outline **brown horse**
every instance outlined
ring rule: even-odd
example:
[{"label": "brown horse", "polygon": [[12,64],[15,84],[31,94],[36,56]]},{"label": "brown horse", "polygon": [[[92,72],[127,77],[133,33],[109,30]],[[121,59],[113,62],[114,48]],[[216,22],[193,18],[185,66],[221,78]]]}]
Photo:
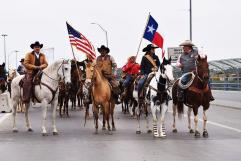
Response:
[{"label": "brown horse", "polygon": [[99,111],[99,107],[101,107],[103,112],[103,125],[102,130],[104,130],[106,129],[105,124],[105,122],[107,122],[108,134],[112,134],[109,121],[110,114],[112,118],[112,130],[115,131],[115,127],[113,115],[114,115],[114,111],[115,103],[111,96],[111,88],[107,79],[103,76],[101,68],[95,67],[92,80],[93,85],[92,86],[92,91],[93,111],[94,118],[95,122],[95,134],[98,134],[98,122],[99,118],[98,117]]},{"label": "brown horse", "polygon": [[190,133],[193,133],[193,130],[191,128],[191,119],[190,121],[191,109],[192,109],[194,114],[195,130],[194,128],[195,137],[200,137],[200,133],[197,128],[198,124],[198,108],[203,105],[203,137],[208,137],[208,133],[206,127],[207,119],[206,112],[209,108],[210,104],[210,92],[208,84],[209,74],[209,66],[207,61],[207,57],[205,55],[205,58],[201,58],[200,55],[199,55],[196,61],[196,70],[194,73],[194,78],[192,84],[186,89],[185,90],[185,100],[184,102],[180,102],[177,97],[178,89],[178,82],[181,80],[178,80],[174,83],[172,91],[173,103],[173,115],[174,119],[173,126],[173,132],[177,132],[175,122],[176,111],[179,114],[183,114],[184,107],[183,103],[184,104],[189,107],[188,114],[188,121],[189,123],[188,128],[190,129]]}]

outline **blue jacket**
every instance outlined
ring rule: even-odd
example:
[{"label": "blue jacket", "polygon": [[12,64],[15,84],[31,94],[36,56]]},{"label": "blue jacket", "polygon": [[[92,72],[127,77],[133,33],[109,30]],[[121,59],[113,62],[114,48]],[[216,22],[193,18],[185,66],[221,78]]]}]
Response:
[{"label": "blue jacket", "polygon": [[[141,70],[140,68],[141,72],[141,75],[147,75],[152,72],[152,68],[154,67],[145,56],[143,56],[141,62],[141,68],[140,66]],[[152,57],[156,63],[156,65],[158,68],[158,70],[160,66],[160,62],[159,59],[157,55],[153,54],[153,57]]]}]

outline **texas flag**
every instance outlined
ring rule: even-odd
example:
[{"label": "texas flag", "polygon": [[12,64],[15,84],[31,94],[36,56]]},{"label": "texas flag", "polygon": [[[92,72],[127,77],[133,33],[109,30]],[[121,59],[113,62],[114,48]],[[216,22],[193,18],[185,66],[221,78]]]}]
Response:
[{"label": "texas flag", "polygon": [[[155,20],[150,14],[149,16],[149,20],[147,24],[143,38],[144,38],[156,45],[162,49],[163,49],[163,44],[164,40],[162,36],[157,32],[158,24]],[[161,54],[164,54],[164,50],[163,53]]]}]

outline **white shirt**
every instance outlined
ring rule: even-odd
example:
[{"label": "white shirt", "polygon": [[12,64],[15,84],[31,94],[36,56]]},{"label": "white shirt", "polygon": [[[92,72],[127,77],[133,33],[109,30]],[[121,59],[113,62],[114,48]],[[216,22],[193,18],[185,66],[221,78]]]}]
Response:
[{"label": "white shirt", "polygon": [[40,53],[37,53],[35,52],[36,57],[39,59],[39,57]]}]

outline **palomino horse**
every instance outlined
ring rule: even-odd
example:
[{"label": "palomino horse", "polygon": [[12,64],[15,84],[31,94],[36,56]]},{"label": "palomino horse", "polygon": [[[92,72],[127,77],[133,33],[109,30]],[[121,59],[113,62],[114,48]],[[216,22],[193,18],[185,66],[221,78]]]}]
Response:
[{"label": "palomino horse", "polygon": [[[41,104],[42,110],[43,108],[42,115],[42,135],[45,136],[47,135],[46,125],[47,105],[51,103],[52,111],[53,109],[52,118],[53,134],[57,136],[58,132],[56,126],[56,107],[57,109],[58,88],[59,80],[61,79],[65,80],[66,83],[70,83],[70,74],[71,66],[70,61],[61,60],[57,60],[59,61],[56,61],[52,64],[42,71],[43,72],[42,77],[40,84],[33,87],[34,89],[35,87],[34,93],[35,97]],[[16,109],[19,101],[22,95],[22,90],[19,85],[19,83],[22,79],[24,76],[22,75],[18,76],[14,79],[13,79],[11,87],[12,87],[12,92],[13,114],[13,132],[17,132],[18,131],[16,127]],[[31,103],[27,103],[26,106],[25,119],[26,117],[26,125],[27,129],[31,132],[32,128],[29,120],[28,111],[30,104]]]},{"label": "palomino horse", "polygon": [[[150,82],[149,89],[150,92],[148,92],[149,96],[148,97],[153,100],[151,100],[151,110],[153,118],[153,133],[154,137],[166,137],[165,122],[165,115],[167,111],[170,99],[170,95],[169,97],[170,92],[171,84],[174,80],[173,73],[173,68],[171,65],[171,59],[167,60],[164,58],[159,70],[156,74],[154,79]],[[160,117],[157,116],[160,115]],[[159,125],[159,130],[158,128]]]},{"label": "palomino horse", "polygon": [[[198,124],[198,108],[203,105],[203,137],[208,137],[208,133],[206,127],[207,119],[206,112],[208,109],[210,105],[210,92],[208,84],[209,74],[209,66],[207,61],[207,57],[205,55],[205,58],[201,58],[200,55],[199,55],[196,61],[196,70],[194,76],[193,82],[192,83],[186,90],[186,95],[185,99],[184,104],[189,107],[188,114],[188,127],[190,131],[191,134],[193,131],[191,128],[191,117],[190,119],[191,113],[191,109],[193,110],[194,116],[195,130],[194,128],[195,137],[200,137],[200,133],[197,128]],[[179,87],[178,86],[178,81],[181,81],[179,80],[178,80],[174,83],[172,91],[173,103],[173,118],[174,116],[173,125],[173,132],[177,132],[175,118],[177,110],[179,114],[183,114],[184,107],[183,102],[179,102],[177,98],[177,91]]]},{"label": "palomino horse", "polygon": [[99,107],[101,107],[103,112],[103,125],[102,130],[104,130],[106,129],[105,124],[105,122],[107,122],[108,134],[112,134],[109,122],[110,113],[111,114],[112,122],[112,130],[115,131],[114,116],[113,118],[114,112],[115,103],[111,96],[111,88],[107,79],[103,76],[101,68],[95,67],[92,80],[93,85],[92,86],[92,91],[93,111],[95,123],[95,133],[98,134],[98,122],[99,118],[98,117],[99,111]]}]

